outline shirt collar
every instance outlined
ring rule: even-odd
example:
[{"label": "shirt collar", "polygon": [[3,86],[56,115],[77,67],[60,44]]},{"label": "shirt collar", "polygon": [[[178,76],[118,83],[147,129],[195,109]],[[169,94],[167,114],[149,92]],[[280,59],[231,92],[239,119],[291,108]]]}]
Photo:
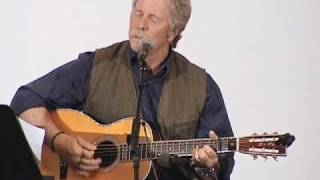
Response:
[{"label": "shirt collar", "polygon": [[[169,71],[170,68],[173,60],[174,58],[174,52],[170,46],[169,52],[167,56],[164,61],[160,64],[160,69],[155,76],[160,76],[160,80],[164,80]],[[132,49],[130,45],[129,44],[128,53],[128,59],[129,63],[131,66],[131,68],[138,67],[138,62],[137,53]]]}]

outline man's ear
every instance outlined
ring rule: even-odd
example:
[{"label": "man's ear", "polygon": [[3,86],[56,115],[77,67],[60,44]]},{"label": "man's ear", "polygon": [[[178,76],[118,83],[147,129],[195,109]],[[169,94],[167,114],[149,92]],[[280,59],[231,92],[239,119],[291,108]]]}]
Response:
[{"label": "man's ear", "polygon": [[170,43],[170,45],[178,34],[178,32],[176,31],[170,31],[168,35],[168,40]]}]

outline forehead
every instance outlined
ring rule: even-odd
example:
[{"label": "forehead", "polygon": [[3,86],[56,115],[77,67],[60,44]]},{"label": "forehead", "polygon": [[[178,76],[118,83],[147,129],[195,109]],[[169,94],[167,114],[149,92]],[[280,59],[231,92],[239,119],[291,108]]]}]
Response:
[{"label": "forehead", "polygon": [[137,0],[136,4],[134,9],[136,10],[140,10],[146,12],[144,13],[148,13],[156,15],[160,17],[164,17],[164,16],[168,15],[168,5],[167,0]]}]

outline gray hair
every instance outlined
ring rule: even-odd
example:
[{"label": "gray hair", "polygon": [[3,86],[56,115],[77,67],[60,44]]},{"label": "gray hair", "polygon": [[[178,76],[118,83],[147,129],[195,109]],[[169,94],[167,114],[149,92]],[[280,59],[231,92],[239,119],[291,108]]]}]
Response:
[{"label": "gray hair", "polygon": [[[172,41],[171,45],[174,49],[176,47],[178,42],[181,38],[182,36],[181,34],[185,28],[190,18],[191,12],[191,0],[166,0],[168,4],[169,10],[169,17],[168,17],[170,32],[176,32],[177,34],[173,41]],[[132,8],[133,7],[134,8],[137,2],[137,0],[133,0]]]}]

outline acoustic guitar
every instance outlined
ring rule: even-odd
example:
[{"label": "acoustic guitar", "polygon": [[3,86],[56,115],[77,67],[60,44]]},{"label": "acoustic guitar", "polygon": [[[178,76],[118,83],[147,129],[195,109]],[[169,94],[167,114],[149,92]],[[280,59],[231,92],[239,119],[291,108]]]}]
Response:
[{"label": "acoustic guitar", "polygon": [[[84,178],[78,175],[61,160],[56,153],[52,152],[50,148],[44,144],[42,149],[41,162],[40,168],[43,175],[50,176],[54,176],[55,180],[63,179],[72,180],[81,180],[85,179],[94,180],[118,180],[133,179],[134,175],[132,160],[130,154],[131,149],[127,142],[128,136],[131,132],[131,126],[134,118],[127,118],[119,120],[111,124],[103,125],[98,123],[90,117],[83,113],[75,110],[67,109],[58,109],[51,114],[55,124],[63,131],[68,134],[81,137],[97,146],[94,157],[103,159],[99,170],[91,174],[88,178]],[[215,149],[217,153],[239,152],[252,155],[255,159],[259,156],[266,157],[272,157],[276,160],[278,156],[286,156],[287,147],[292,143],[294,137],[289,134],[280,135],[275,133],[273,134],[253,135],[239,138],[235,137],[222,137],[215,140],[210,140],[209,138],[199,139],[176,140],[160,141],[153,141],[153,135],[150,127],[146,122],[142,122],[140,127],[139,144],[139,156],[141,160],[139,172],[141,179],[146,178],[151,168],[151,161],[157,159],[163,154],[169,154],[178,157],[191,157],[194,149],[205,145],[209,145]]]}]

